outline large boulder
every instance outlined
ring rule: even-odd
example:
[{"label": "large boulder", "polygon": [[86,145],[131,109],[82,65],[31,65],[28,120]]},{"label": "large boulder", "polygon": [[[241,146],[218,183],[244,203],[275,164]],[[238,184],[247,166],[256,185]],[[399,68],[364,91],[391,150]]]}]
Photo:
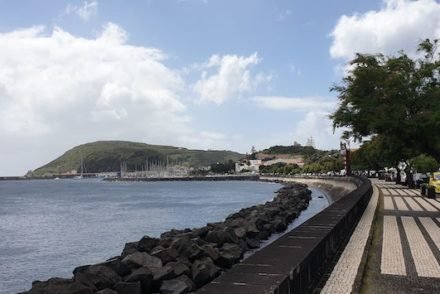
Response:
[{"label": "large boulder", "polygon": [[178,279],[174,279],[170,280],[164,280],[160,288],[160,293],[165,294],[184,294],[188,293],[191,289],[189,285],[182,280]]},{"label": "large boulder", "polygon": [[56,278],[52,278],[46,281],[34,281],[32,284],[32,288],[26,293],[31,294],[94,294],[95,290],[80,283],[71,279]]},{"label": "large boulder", "polygon": [[141,238],[137,245],[137,250],[141,252],[149,252],[157,245],[159,241],[157,238],[153,238],[148,236],[145,236]]},{"label": "large boulder", "polygon": [[196,260],[194,262],[191,269],[192,273],[192,279],[195,284],[197,288],[207,283],[213,279],[219,274],[220,270],[213,262],[209,257],[204,257],[204,258]]},{"label": "large boulder", "polygon": [[188,266],[185,263],[178,261],[174,262],[171,262],[166,265],[166,266],[170,266],[173,270],[173,272],[175,276],[179,276],[183,274],[190,274],[190,270]]},{"label": "large boulder", "polygon": [[115,284],[121,281],[121,277],[113,270],[107,266],[99,265],[92,265],[88,266],[84,266],[76,268],[73,272],[74,274],[74,280],[83,284],[89,287],[94,287],[98,290],[109,288],[113,288]]},{"label": "large boulder", "polygon": [[193,281],[186,275],[181,275],[174,279],[180,280],[187,284],[190,289],[189,291],[193,291],[197,288],[196,287]]},{"label": "large boulder", "polygon": [[206,236],[206,235],[209,231],[210,230],[207,226],[203,226],[205,227],[197,228],[193,229],[192,232],[192,236],[193,238],[198,237],[202,238]]},{"label": "large boulder", "polygon": [[118,294],[142,294],[141,290],[141,286],[140,282],[120,282],[116,284],[114,289],[116,290]]},{"label": "large boulder", "polygon": [[141,292],[144,293],[149,293],[152,286],[153,278],[153,274],[151,270],[145,267],[141,267],[132,271],[132,273],[125,277],[124,278],[124,282],[140,282],[141,288]]},{"label": "large boulder", "polygon": [[216,261],[219,257],[219,251],[215,246],[214,244],[206,244],[208,245],[204,245],[202,248],[204,256],[210,257],[213,261]]},{"label": "large boulder", "polygon": [[177,258],[179,254],[177,250],[176,249],[171,247],[169,248],[164,248],[161,246],[156,246],[149,254],[158,258],[162,261],[163,264],[165,264],[171,261],[173,261]]},{"label": "large boulder", "polygon": [[152,274],[153,272],[153,279],[154,283],[162,281],[167,279],[171,279],[175,277],[174,269],[169,265],[166,265],[161,268],[157,268],[153,269]]},{"label": "large boulder", "polygon": [[168,265],[165,265],[165,266],[161,268],[153,269],[153,276],[152,291],[155,292],[159,291],[161,285],[163,280],[167,280],[172,279],[176,277],[172,267]]},{"label": "large boulder", "polygon": [[204,240],[210,243],[214,243],[218,245],[218,246],[222,246],[225,243],[229,242],[230,243],[237,243],[238,239],[233,229],[231,228],[224,228],[220,230],[217,230],[209,231]]},{"label": "large boulder", "polygon": [[161,268],[162,266],[162,261],[158,258],[150,255],[145,252],[137,252],[133,254],[131,254],[123,258],[121,263],[131,268],[147,267],[151,269],[154,268]]},{"label": "large boulder", "polygon": [[234,228],[234,233],[237,238],[241,239],[246,237],[246,233],[247,233],[246,229],[243,227],[238,227]]},{"label": "large boulder", "polygon": [[121,256],[125,257],[126,256],[134,253],[138,251],[137,245],[138,247],[138,242],[128,242],[130,243],[126,243],[123,250],[121,254]]},{"label": "large boulder", "polygon": [[234,264],[238,262],[242,256],[243,252],[242,248],[239,246],[235,244],[229,243],[225,243],[221,249],[220,250],[220,254],[219,258],[214,263],[222,268],[231,268]]},{"label": "large boulder", "polygon": [[179,255],[187,258],[191,261],[201,256],[202,252],[203,252],[201,248],[192,240],[185,239],[181,239],[180,246],[179,244],[178,251]]},{"label": "large boulder", "polygon": [[260,241],[256,239],[251,238],[247,238],[246,241],[246,243],[249,249],[254,249],[259,247],[260,245]]},{"label": "large boulder", "polygon": [[109,259],[105,262],[98,264],[104,266],[111,268],[114,271],[120,276],[123,276],[128,274],[131,270],[130,268],[121,262],[123,258],[119,257],[116,257]]},{"label": "large boulder", "polygon": [[250,222],[246,224],[246,233],[247,237],[252,238],[256,237],[260,231],[259,230],[256,225],[255,222]]}]

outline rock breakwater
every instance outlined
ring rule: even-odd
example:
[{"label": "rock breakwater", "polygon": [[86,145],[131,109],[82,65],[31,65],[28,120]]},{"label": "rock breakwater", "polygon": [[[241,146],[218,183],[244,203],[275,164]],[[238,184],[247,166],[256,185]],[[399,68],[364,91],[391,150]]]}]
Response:
[{"label": "rock breakwater", "polygon": [[272,201],[246,208],[230,215],[222,222],[210,223],[203,227],[191,229],[178,230],[174,229],[164,233],[158,238],[144,236],[139,241],[127,243],[120,255],[98,264],[82,266],[74,269],[72,279],[53,278],[46,281],[36,281],[32,283],[32,288],[26,293],[35,294],[65,293],[70,294],[86,294],[90,293],[109,294],[180,293],[186,293],[194,291],[209,282],[241,260],[245,252],[259,247],[261,241],[267,239],[274,233],[284,231],[291,222],[307,207],[311,197],[311,193],[304,184],[290,183],[280,189]]}]

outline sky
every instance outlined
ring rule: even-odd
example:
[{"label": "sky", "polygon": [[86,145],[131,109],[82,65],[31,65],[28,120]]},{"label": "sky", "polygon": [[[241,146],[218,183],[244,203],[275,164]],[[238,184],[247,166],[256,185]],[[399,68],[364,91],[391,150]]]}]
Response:
[{"label": "sky", "polygon": [[355,0],[275,1],[253,0],[72,0],[68,1],[36,0],[0,0],[0,176],[24,174],[56,158],[69,149],[80,144],[101,140],[124,140],[199,149],[235,150],[246,154],[254,146],[259,150],[275,145],[291,145],[295,141],[304,145],[309,137],[313,137],[316,147],[322,149],[338,149],[342,129],[334,131],[329,116],[338,106],[337,93],[329,91],[332,86],[340,83],[347,71],[349,62],[356,52],[394,54],[402,49],[415,56],[416,45],[425,38],[440,38],[440,2],[433,0]]}]

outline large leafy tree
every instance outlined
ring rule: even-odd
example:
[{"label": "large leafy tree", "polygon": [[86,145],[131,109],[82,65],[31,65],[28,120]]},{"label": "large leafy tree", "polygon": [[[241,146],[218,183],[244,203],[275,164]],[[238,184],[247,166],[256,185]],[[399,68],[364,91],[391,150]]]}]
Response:
[{"label": "large leafy tree", "polygon": [[334,127],[345,127],[350,130],[344,136],[350,136],[360,141],[366,137],[370,138],[369,146],[364,147],[366,152],[375,152],[375,155],[368,154],[368,160],[375,158],[379,149],[381,160],[395,164],[402,159],[408,159],[422,153],[431,155],[438,160],[440,159],[440,55],[437,51],[438,40],[431,41],[427,39],[419,44],[418,51],[419,57],[411,58],[402,51],[396,56],[385,56],[381,54],[372,55],[368,54],[358,54],[351,62],[351,70],[343,79],[341,84],[335,86],[331,89],[337,92],[340,103],[338,109],[330,116]]}]

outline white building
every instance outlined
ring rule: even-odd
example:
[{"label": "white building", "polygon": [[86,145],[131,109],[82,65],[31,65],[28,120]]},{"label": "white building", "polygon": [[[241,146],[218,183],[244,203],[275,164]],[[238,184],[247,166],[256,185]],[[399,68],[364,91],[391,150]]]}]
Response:
[{"label": "white building", "polygon": [[242,161],[235,164],[235,171],[238,173],[243,171],[258,172],[259,172],[259,168],[262,163],[262,161],[260,160],[244,160],[246,161]]}]

